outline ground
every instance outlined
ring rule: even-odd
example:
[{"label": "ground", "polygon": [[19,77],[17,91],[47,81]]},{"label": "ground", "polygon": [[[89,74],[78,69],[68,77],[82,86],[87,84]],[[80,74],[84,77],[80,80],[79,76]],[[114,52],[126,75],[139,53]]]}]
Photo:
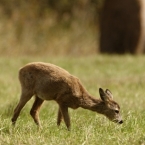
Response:
[{"label": "ground", "polygon": [[[122,56],[116,55],[111,56],[107,55],[95,55],[87,57],[57,57],[37,56],[5,57],[0,57],[0,121],[0,144],[22,145],[26,144],[29,145],[33,144],[38,145],[42,144],[45,145],[51,144],[52,145],[94,145],[98,144],[103,145],[145,145],[145,105],[145,68],[144,66],[145,62],[145,56],[134,56],[126,55]],[[18,119],[15,127],[12,127],[11,120],[13,110],[19,100],[20,90],[20,85],[18,79],[18,69],[29,62],[33,62],[34,61],[40,61],[53,63],[62,67],[80,79],[89,93],[98,98],[99,98],[99,94],[98,89],[101,87],[110,89],[114,96],[114,100],[119,103],[124,124],[120,125],[111,122],[102,115],[86,110],[80,108],[76,110],[68,109],[71,117],[71,131],[68,132],[63,121],[59,129],[56,124],[57,111],[58,107],[56,103],[52,101],[43,103],[40,113],[40,118],[42,126],[42,129],[38,129],[29,114],[34,99],[31,99],[25,106]]]}]

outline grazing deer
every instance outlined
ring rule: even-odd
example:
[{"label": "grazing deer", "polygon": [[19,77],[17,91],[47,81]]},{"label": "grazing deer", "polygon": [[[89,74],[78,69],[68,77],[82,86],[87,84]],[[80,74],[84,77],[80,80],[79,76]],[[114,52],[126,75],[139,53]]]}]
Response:
[{"label": "grazing deer", "polygon": [[64,121],[69,131],[70,127],[70,118],[68,112],[68,107],[75,109],[79,108],[77,107],[82,107],[82,108],[91,110],[104,115],[112,121],[118,123],[122,124],[123,122],[121,118],[119,105],[114,101],[113,100],[113,96],[111,92],[107,89],[106,91],[100,88],[99,91],[101,99],[97,99],[91,96],[87,91],[82,85],[79,79],[72,75],[70,73],[63,69],[59,67],[52,64],[39,62],[33,62],[35,63],[30,63],[20,69],[19,74],[19,78],[21,85],[21,95],[20,100],[17,106],[14,111],[14,114],[12,118],[12,122],[14,125],[19,115],[21,110],[27,102],[31,99],[34,94],[35,96],[35,100],[31,110],[30,113],[33,118],[35,122],[38,126],[40,125],[39,116],[39,111],[41,106],[45,99],[46,100],[55,100],[58,104],[59,105],[57,121],[57,125],[60,125],[62,119],[64,119]]}]

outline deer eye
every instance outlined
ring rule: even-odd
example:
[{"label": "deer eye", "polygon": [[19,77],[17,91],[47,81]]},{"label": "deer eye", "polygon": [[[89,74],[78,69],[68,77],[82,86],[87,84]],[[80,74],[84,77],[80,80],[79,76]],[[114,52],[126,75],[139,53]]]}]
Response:
[{"label": "deer eye", "polygon": [[120,110],[115,110],[115,114],[116,112],[118,115],[119,111]]}]

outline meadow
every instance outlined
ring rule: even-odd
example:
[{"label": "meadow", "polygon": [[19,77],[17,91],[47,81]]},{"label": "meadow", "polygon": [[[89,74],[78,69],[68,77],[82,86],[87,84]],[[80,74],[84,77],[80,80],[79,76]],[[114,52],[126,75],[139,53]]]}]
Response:
[{"label": "meadow", "polygon": [[[0,145],[41,145],[39,144],[46,145],[145,145],[145,64],[145,56],[136,56],[126,55],[122,56],[116,55],[93,55],[95,56],[81,57],[75,57],[67,56],[63,57],[45,56],[36,56],[6,57],[0,57]],[[78,77],[90,94],[98,98],[99,98],[99,94],[98,89],[101,87],[110,89],[114,96],[114,100],[120,104],[122,117],[125,122],[121,125],[111,122],[103,116],[94,112],[80,108],[76,110],[69,109],[69,113],[71,118],[71,131],[67,131],[63,121],[60,127],[57,128],[56,121],[58,105],[53,101],[45,101],[40,111],[40,117],[42,128],[38,130],[37,126],[34,124],[33,120],[29,114],[34,99],[30,100],[23,109],[14,128],[11,124],[11,118],[15,107],[19,100],[20,90],[20,85],[18,79],[18,69],[27,63],[34,61],[40,61],[53,63],[67,70],[72,74]]]}]

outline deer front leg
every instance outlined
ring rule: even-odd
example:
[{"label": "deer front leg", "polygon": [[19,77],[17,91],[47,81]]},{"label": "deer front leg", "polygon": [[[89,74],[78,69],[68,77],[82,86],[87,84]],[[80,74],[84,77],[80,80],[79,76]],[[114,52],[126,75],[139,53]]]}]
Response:
[{"label": "deer front leg", "polygon": [[60,108],[58,110],[57,123],[57,124],[59,127],[62,120],[63,117],[62,116]]},{"label": "deer front leg", "polygon": [[70,130],[70,118],[68,112],[68,107],[63,105],[64,104],[60,105],[60,110],[63,117],[63,118],[68,130]]}]

